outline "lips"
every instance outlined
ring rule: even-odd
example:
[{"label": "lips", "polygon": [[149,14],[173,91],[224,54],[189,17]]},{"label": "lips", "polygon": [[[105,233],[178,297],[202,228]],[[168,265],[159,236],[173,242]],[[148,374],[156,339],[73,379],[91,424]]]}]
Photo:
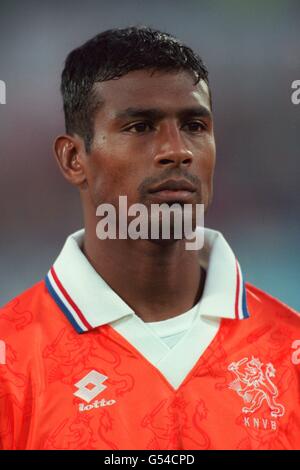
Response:
[{"label": "lips", "polygon": [[182,179],[180,180],[168,180],[154,187],[149,189],[149,193],[154,193],[164,191],[187,191],[192,193],[196,191],[196,187],[191,183],[187,180]]},{"label": "lips", "polygon": [[182,179],[180,180],[168,180],[156,186],[149,189],[149,194],[150,192],[152,198],[159,202],[167,202],[172,203],[176,202],[183,203],[188,203],[193,201],[196,191],[196,187],[191,183],[187,180]]}]

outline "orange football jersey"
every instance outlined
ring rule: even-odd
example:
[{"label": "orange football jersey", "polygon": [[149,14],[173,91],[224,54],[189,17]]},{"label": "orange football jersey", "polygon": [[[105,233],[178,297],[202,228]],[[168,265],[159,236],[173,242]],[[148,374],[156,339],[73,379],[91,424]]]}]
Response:
[{"label": "orange football jersey", "polygon": [[[164,360],[159,358],[155,366],[117,326],[122,321],[117,318],[97,326],[93,322],[99,312],[92,312],[89,319],[75,298],[81,288],[83,295],[93,295],[81,276],[87,266],[82,266],[83,272],[67,272],[63,281],[62,264],[56,263],[46,278],[10,302],[0,310],[0,339],[4,345],[0,370],[0,449],[149,449],[153,450],[234,449],[300,449],[300,365],[292,345],[300,338],[300,318],[296,312],[260,290],[246,283],[244,290],[239,264],[232,265],[232,277],[235,269],[235,291],[233,297],[233,316],[221,317],[211,338],[199,351],[193,346],[194,362],[189,371],[173,381],[167,378],[159,364]],[[106,302],[105,291],[101,297],[86,300],[93,305]],[[78,276],[77,290],[70,280]],[[206,292],[208,312],[210,296]],[[181,365],[173,362],[173,369]]]}]

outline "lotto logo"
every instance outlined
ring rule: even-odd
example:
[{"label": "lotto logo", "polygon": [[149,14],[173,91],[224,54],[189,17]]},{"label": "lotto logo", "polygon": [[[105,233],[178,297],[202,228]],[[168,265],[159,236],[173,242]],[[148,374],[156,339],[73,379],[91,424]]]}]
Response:
[{"label": "lotto logo", "polygon": [[90,404],[86,405],[85,405],[82,403],[79,404],[79,411],[81,412],[85,411],[89,411],[92,409],[98,408],[101,407],[110,406],[116,403],[116,401],[112,399],[111,400],[107,400],[103,399],[101,401],[97,400]]},{"label": "lotto logo", "polygon": [[75,396],[80,398],[84,400],[88,403],[94,399],[99,393],[103,391],[106,387],[103,383],[108,377],[100,373],[95,370],[90,371],[85,377],[76,383],[75,385],[78,389],[74,394]]}]

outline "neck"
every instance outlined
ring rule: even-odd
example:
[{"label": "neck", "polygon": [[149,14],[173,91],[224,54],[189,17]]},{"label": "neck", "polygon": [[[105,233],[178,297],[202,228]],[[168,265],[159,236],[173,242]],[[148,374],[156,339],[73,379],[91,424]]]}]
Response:
[{"label": "neck", "polygon": [[86,227],[83,249],[84,254],[94,268],[108,284],[135,312],[144,322],[158,321],[174,317],[192,308],[199,300],[203,291],[205,276],[205,272],[200,268],[197,251],[189,251],[185,249],[185,240],[178,240],[171,242],[167,245],[157,243],[147,240],[98,240],[95,228]]}]

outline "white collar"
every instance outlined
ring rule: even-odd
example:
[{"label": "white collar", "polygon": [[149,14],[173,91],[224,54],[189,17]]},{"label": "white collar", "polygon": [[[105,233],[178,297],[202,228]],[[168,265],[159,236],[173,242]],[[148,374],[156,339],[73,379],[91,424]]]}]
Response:
[{"label": "white collar", "polygon": [[[78,332],[84,332],[133,314],[134,312],[94,269],[80,249],[82,245],[85,230],[79,230],[68,237],[62,250],[46,277],[46,284],[50,294]],[[240,267],[231,249],[220,232],[205,227],[204,232],[204,246],[199,252],[199,262],[206,270],[206,277],[204,289],[199,305],[199,314],[204,316],[233,319],[242,319],[250,316],[247,309],[245,288]]]}]

